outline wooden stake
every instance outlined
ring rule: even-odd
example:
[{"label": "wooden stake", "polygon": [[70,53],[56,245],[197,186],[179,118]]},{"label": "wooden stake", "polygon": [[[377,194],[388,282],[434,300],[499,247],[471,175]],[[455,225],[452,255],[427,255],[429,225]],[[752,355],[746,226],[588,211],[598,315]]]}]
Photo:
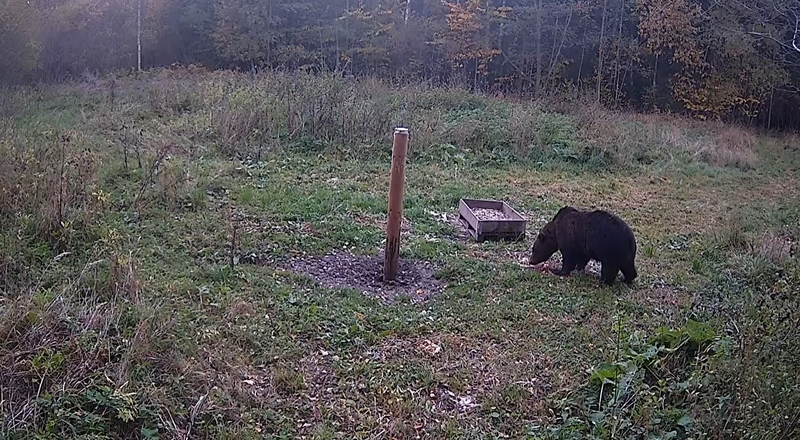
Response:
[{"label": "wooden stake", "polygon": [[390,185],[388,207],[387,232],[385,252],[384,273],[384,282],[396,280],[398,270],[401,224],[402,220],[403,200],[405,165],[409,133],[407,128],[396,128],[394,132]]}]

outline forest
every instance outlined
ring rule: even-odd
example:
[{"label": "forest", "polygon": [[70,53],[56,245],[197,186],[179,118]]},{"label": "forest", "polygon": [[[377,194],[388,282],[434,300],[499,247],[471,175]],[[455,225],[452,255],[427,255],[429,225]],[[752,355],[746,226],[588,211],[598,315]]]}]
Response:
[{"label": "forest", "polygon": [[85,74],[195,63],[214,69],[252,69],[275,68],[327,71],[356,76],[370,75],[403,82],[464,85],[479,91],[534,98],[580,95],[610,107],[686,114],[703,119],[719,119],[769,128],[800,128],[800,117],[795,110],[800,104],[800,0],[781,0],[373,0],[1,0],[0,5],[0,79],[10,83],[29,81],[56,81]]}]

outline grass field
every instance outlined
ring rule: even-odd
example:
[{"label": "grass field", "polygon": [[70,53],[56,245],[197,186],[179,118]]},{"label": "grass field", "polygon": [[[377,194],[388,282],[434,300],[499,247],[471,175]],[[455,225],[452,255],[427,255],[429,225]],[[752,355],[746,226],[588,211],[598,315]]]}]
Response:
[{"label": "grass field", "polygon": [[[794,245],[800,237],[800,144],[795,136],[765,137],[735,127],[665,116],[621,114],[570,102],[539,104],[483,98],[455,89],[395,88],[376,82],[273,72],[255,77],[229,73],[158,71],[137,78],[89,79],[61,86],[5,91],[0,122],[0,384],[1,438],[350,438],[612,438],[775,439],[796,437],[800,420],[799,267]],[[339,252],[376,257],[383,246],[392,129],[404,123],[411,131],[401,256],[408,264],[431,263],[443,291],[385,299],[350,289],[330,289],[286,268],[289,262]],[[521,266],[537,230],[563,205],[609,208],[627,220],[637,236],[639,277],[633,286],[602,287],[590,272],[562,278]],[[461,196],[504,199],[530,219],[528,239],[519,243],[472,243],[453,222]]]}]

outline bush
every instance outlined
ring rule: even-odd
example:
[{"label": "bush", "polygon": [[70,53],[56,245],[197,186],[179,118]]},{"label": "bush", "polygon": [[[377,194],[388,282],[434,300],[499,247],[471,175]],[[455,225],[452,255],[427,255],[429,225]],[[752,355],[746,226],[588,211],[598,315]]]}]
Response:
[{"label": "bush", "polygon": [[91,229],[97,215],[103,208],[104,197],[102,191],[96,190],[95,183],[99,159],[98,155],[85,147],[85,138],[75,133],[60,133],[47,132],[39,139],[20,139],[13,126],[7,122],[0,135],[0,154],[4,159],[0,164],[0,215],[8,219],[17,218],[30,234],[49,244],[54,253],[64,252],[91,240]]}]

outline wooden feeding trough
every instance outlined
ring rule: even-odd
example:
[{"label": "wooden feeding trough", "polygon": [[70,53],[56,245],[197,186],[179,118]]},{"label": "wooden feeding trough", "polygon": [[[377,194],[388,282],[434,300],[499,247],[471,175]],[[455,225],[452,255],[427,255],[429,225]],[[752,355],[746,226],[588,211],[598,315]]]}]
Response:
[{"label": "wooden feeding trough", "polygon": [[481,242],[488,240],[505,240],[514,241],[524,239],[527,221],[519,213],[506,203],[501,201],[472,199],[462,198],[459,203],[459,218],[466,222],[469,231],[475,241]]}]

